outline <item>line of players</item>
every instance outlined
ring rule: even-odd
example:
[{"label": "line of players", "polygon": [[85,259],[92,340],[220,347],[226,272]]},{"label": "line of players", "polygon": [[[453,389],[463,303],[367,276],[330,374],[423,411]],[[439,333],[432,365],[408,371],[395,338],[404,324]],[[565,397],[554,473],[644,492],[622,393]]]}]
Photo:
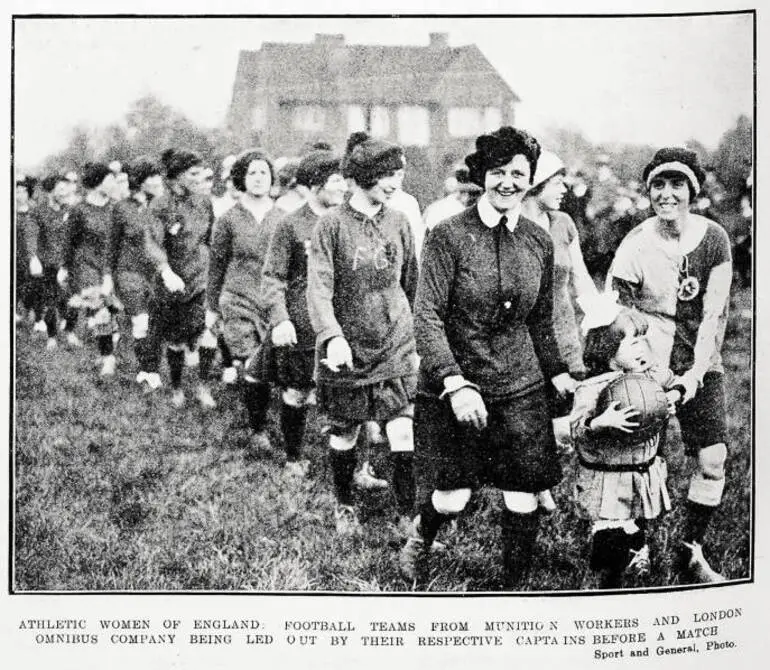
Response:
[{"label": "line of players", "polygon": [[[280,417],[289,476],[305,476],[308,464],[301,454],[308,406],[319,402],[329,425],[329,458],[337,501],[334,520],[339,533],[360,532],[352,491],[354,483],[363,488],[393,487],[398,515],[397,524],[409,547],[416,529],[413,418],[418,366],[411,307],[417,290],[418,258],[426,228],[415,200],[402,190],[405,165],[402,148],[357,132],[350,138],[342,159],[327,148],[315,148],[296,167],[295,189],[273,200],[275,165],[262,149],[248,150],[225,164],[227,193],[216,201],[205,195],[210,177],[198,156],[185,150],[168,149],[157,162],[139,159],[123,173],[119,166],[89,163],[83,169],[84,199],[71,204],[71,180],[57,174],[42,181],[45,201],[29,209],[22,193],[31,191],[28,180],[17,181],[17,223],[28,272],[19,295],[38,318],[34,328],[46,330],[48,349],[55,348],[60,327],[69,346],[81,346],[75,330],[80,311],[85,314],[100,356],[102,377],[115,375],[115,317],[123,309],[130,318],[139,381],[149,392],[161,387],[160,366],[164,345],[174,406],[187,402],[182,382],[184,369],[197,363],[196,399],[205,410],[217,407],[210,388],[212,367],[219,348],[226,382],[240,381],[255,450],[271,450],[265,427],[271,384],[282,389]],[[509,538],[506,586],[520,583],[533,539],[529,493],[512,490],[513,519],[528,521]],[[362,428],[384,425],[392,461],[391,483],[377,477],[367,462],[357,473],[355,448]],[[487,169],[474,184],[456,189],[454,215],[479,195]],[[456,400],[476,386],[460,380],[459,386],[444,389],[457,418]],[[575,387],[571,382],[554,368],[553,384],[562,395]],[[546,508],[552,505],[547,482],[533,499]],[[534,182],[539,146],[521,192]],[[507,229],[507,217],[488,225],[490,229]],[[433,532],[427,548],[440,549]],[[421,505],[423,528],[429,506]],[[507,314],[501,313],[501,328],[507,328]],[[497,240],[498,284],[501,254]]]}]

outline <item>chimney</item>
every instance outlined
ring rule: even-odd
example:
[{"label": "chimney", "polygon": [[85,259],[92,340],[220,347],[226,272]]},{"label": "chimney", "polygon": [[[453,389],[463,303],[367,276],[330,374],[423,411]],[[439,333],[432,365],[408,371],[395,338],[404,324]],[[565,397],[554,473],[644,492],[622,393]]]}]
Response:
[{"label": "chimney", "polygon": [[345,39],[344,34],[315,34],[315,38],[314,43],[317,45],[333,48],[343,47],[345,44]]},{"label": "chimney", "polygon": [[442,49],[448,47],[448,33],[434,32],[429,33],[429,45],[431,48]]}]

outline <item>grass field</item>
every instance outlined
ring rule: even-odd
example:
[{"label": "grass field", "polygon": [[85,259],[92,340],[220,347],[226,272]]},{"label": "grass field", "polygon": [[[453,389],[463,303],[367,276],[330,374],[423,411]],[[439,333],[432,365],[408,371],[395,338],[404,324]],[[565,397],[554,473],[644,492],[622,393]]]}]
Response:
[{"label": "grass field", "polygon": [[[17,328],[16,359],[15,530],[15,586],[16,590],[260,590],[407,591],[413,587],[399,576],[397,554],[400,543],[391,523],[395,507],[388,491],[362,498],[363,538],[340,538],[334,533],[333,504],[318,421],[310,419],[306,440],[312,465],[308,479],[297,481],[283,478],[281,456],[258,458],[249,453],[245,419],[235,391],[219,385],[215,393],[220,405],[216,412],[205,413],[191,401],[183,410],[172,409],[167,388],[150,397],[140,394],[134,382],[134,363],[127,337],[119,345],[119,374],[107,382],[99,380],[94,347],[50,352],[24,326]],[[707,552],[713,564],[731,579],[749,577],[751,494],[751,348],[750,291],[741,290],[734,297],[725,350],[730,458],[724,501],[707,539]],[[430,591],[490,591],[500,589],[498,510],[501,503],[495,491],[485,490],[475,497],[456,529],[445,532],[449,550],[433,562]],[[593,584],[585,566],[586,537],[570,503],[571,460],[565,455],[566,479],[554,492],[560,510],[543,522],[528,590],[586,589]],[[671,547],[677,536],[689,472],[675,426],[669,432],[669,484],[676,509],[656,526],[653,548],[653,575],[642,586],[672,585]],[[276,414],[270,427],[280,454]],[[385,455],[373,455],[385,468]]]}]

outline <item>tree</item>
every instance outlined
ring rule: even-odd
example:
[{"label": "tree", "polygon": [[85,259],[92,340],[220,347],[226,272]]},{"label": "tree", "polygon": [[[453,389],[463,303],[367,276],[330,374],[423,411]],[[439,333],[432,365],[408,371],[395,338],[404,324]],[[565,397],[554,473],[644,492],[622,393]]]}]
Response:
[{"label": "tree", "polygon": [[734,127],[726,132],[722,137],[715,153],[713,162],[718,176],[721,181],[732,194],[738,194],[743,188],[752,163],[753,131],[751,120],[745,114],[738,117]]}]

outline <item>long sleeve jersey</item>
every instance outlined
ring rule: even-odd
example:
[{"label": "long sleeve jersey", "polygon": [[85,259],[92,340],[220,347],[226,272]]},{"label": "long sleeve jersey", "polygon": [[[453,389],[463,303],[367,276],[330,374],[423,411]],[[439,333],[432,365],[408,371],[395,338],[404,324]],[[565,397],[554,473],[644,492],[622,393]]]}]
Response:
[{"label": "long sleeve jersey", "polygon": [[210,253],[210,260],[207,296],[210,307],[216,310],[223,301],[229,301],[263,314],[265,305],[260,288],[262,269],[270,240],[277,223],[284,213],[274,207],[267,211],[261,221],[257,221],[252,213],[239,203],[226,212],[214,225]]},{"label": "long sleeve jersey", "polygon": [[95,281],[98,281],[97,277],[101,277],[112,224],[112,206],[109,202],[101,206],[84,201],[73,207],[70,213],[68,235],[65,242],[64,257],[64,266],[74,273],[77,284],[81,289]]},{"label": "long sleeve jersey", "polygon": [[53,208],[49,203],[43,203],[33,209],[25,228],[25,235],[26,251],[29,258],[37,256],[45,268],[57,268],[64,264],[64,253],[65,243],[69,234],[69,210],[64,207]]},{"label": "long sleeve jersey", "polygon": [[372,220],[346,203],[320,218],[313,232],[309,262],[307,295],[310,320],[316,334],[317,354],[323,359],[327,342],[335,336],[343,336],[352,349],[354,369],[332,372],[319,365],[318,380],[324,384],[351,387],[360,386],[416,373],[415,347],[411,305],[415,291],[418,271],[411,229],[405,215],[383,206]]},{"label": "long sleeve jersey", "polygon": [[158,220],[160,224],[152,227],[154,247],[151,256],[158,272],[166,263],[185,283],[185,291],[177,298],[180,303],[194,298],[207,288],[208,249],[214,219],[212,203],[209,199],[196,195],[179,196],[172,193],[168,193],[152,201],[150,211]]},{"label": "long sleeve jersey", "polygon": [[306,294],[307,290],[308,258],[313,230],[319,218],[308,204],[285,216],[278,224],[272,237],[263,268],[262,281],[262,290],[268,313],[271,327],[289,319],[294,326],[297,337],[297,347],[303,349],[314,349],[315,337],[308,311]]},{"label": "long sleeve jersey", "polygon": [[165,261],[165,254],[157,252],[157,247],[153,242],[153,227],[161,224],[149,211],[149,207],[133,198],[129,198],[114,204],[112,214],[112,225],[109,236],[107,251],[104,257],[104,274],[115,274],[123,272],[139,273],[149,279],[155,274],[157,264]]},{"label": "long sleeve jersey", "polygon": [[477,207],[472,207],[438,225],[428,237],[422,258],[422,268],[415,305],[415,330],[418,352],[421,358],[420,390],[434,394],[441,393],[446,376],[461,375],[478,386],[485,397],[500,399],[524,394],[543,385],[544,378],[549,379],[566,370],[558,351],[552,323],[554,250],[550,236],[535,223],[521,216],[512,233],[501,224],[494,228],[484,225]]}]

